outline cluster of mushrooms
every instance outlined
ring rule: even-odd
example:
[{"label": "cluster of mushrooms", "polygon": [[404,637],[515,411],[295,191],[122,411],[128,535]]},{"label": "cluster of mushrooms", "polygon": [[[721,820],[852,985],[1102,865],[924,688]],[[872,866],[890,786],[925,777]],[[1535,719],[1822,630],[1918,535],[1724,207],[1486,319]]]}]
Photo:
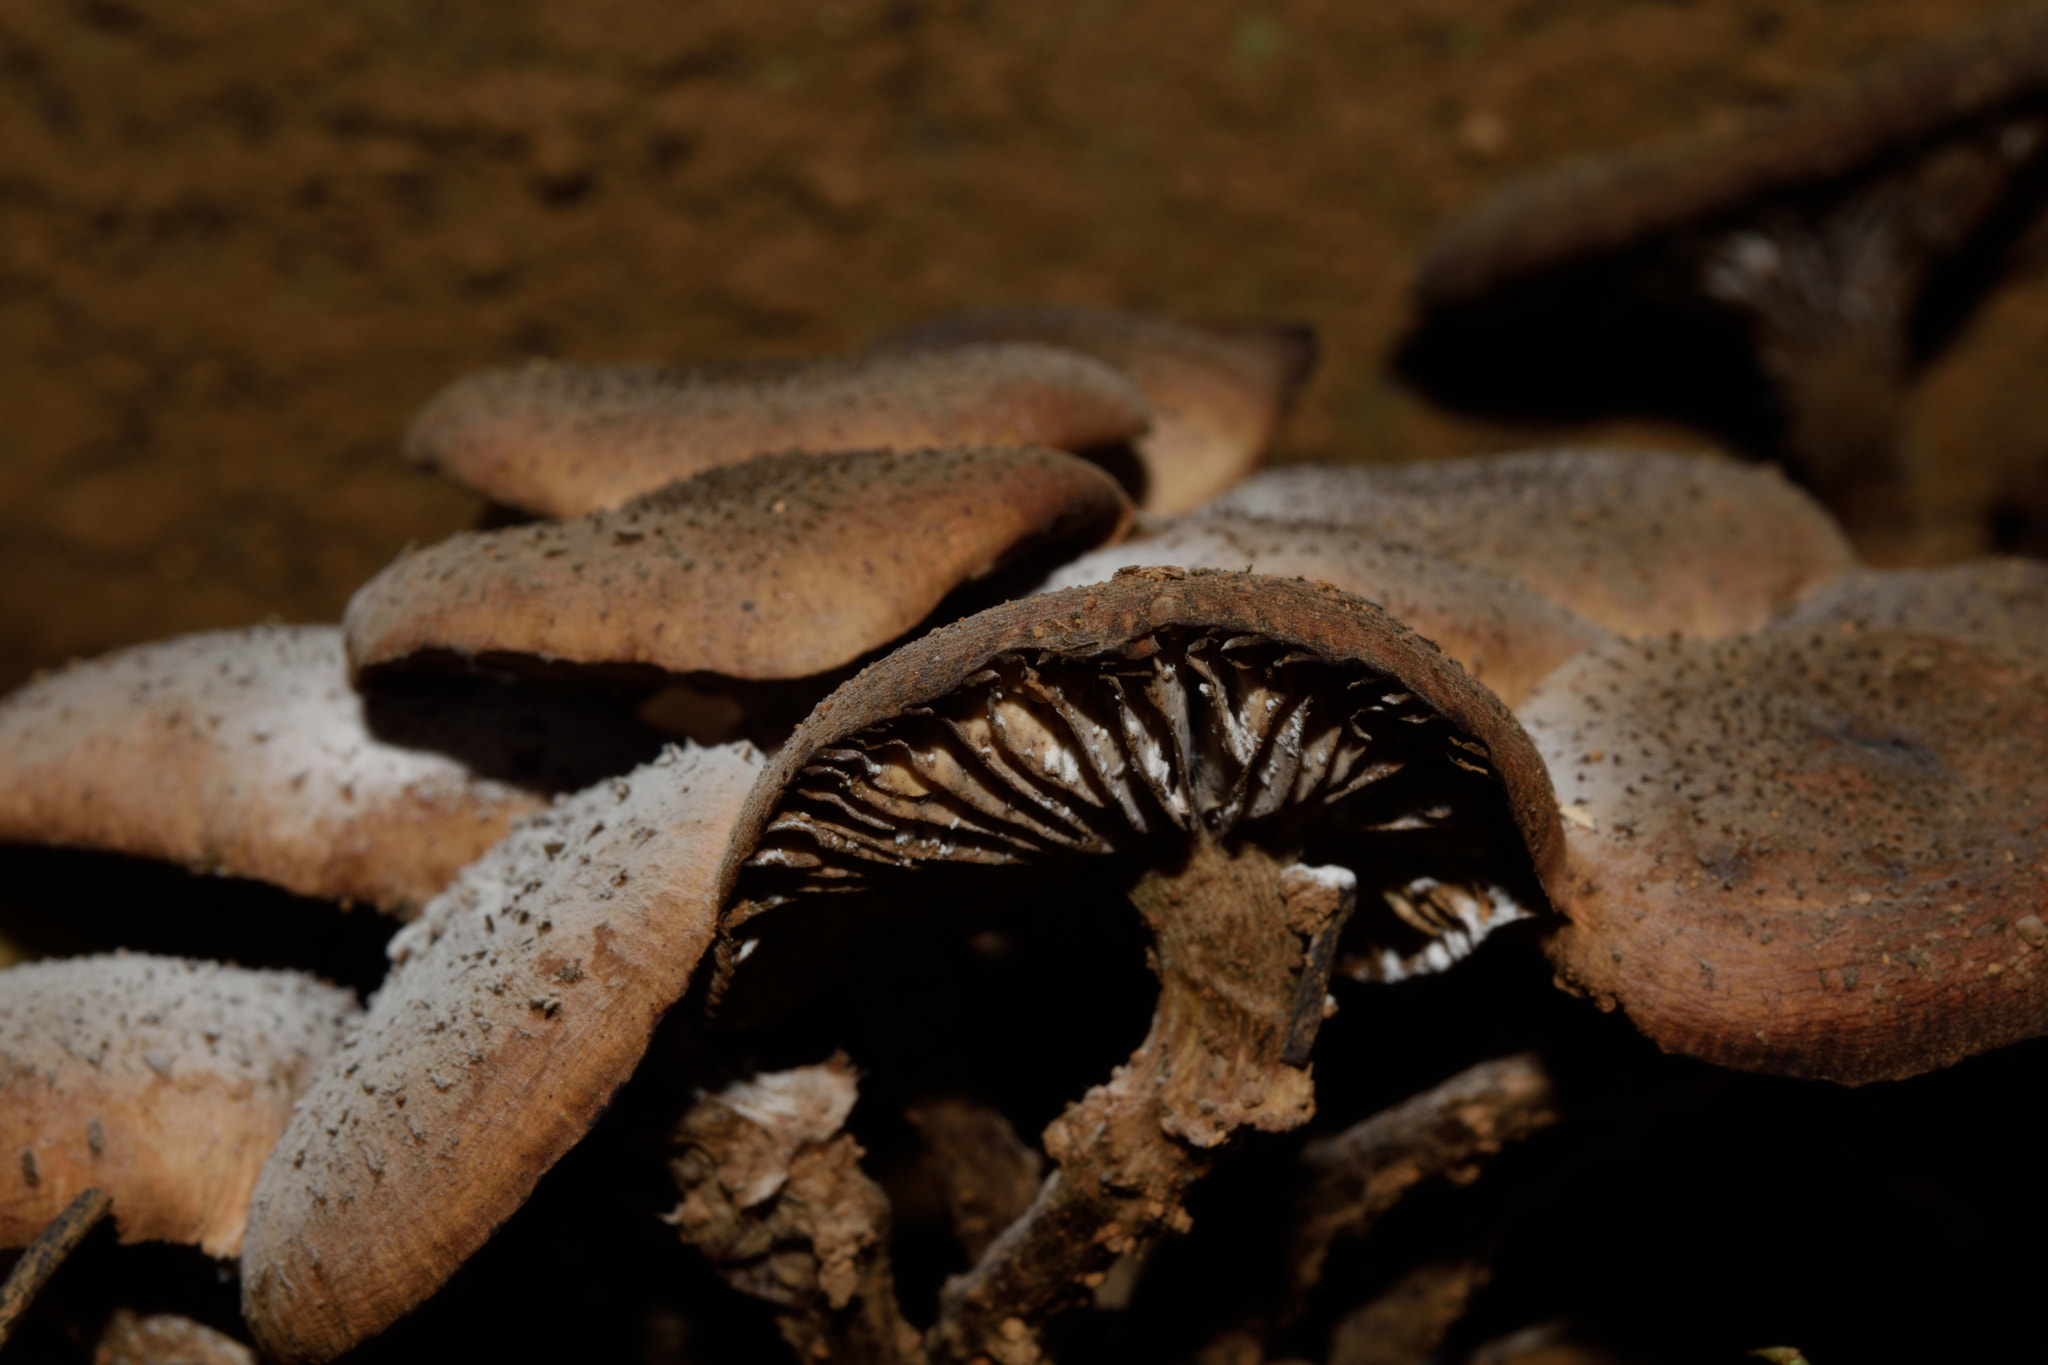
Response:
[{"label": "cluster of mushrooms", "polygon": [[[405,452],[491,501],[485,528],[407,553],[358,591],[339,626],[266,626],[145,644],[37,678],[0,704],[0,841],[151,859],[393,917],[387,972],[366,999],[323,978],[317,943],[297,971],[131,952],[24,961],[0,971],[0,1246],[28,1247],[0,1297],[0,1335],[100,1218],[125,1242],[182,1242],[233,1267],[247,1339],[169,1314],[114,1313],[95,1359],[326,1362],[374,1341],[435,1296],[605,1114],[638,1069],[662,1074],[654,1164],[673,1184],[656,1215],[805,1360],[1019,1364],[1078,1358],[1207,1217],[1200,1188],[1250,1150],[1284,1153],[1278,1255],[1233,1272],[1262,1292],[1180,1309],[1204,1362],[1299,1359],[1299,1323],[1332,1260],[1420,1184],[1458,1178],[1572,1111],[1541,1056],[1501,1056],[1331,1131],[1371,1082],[1317,1045],[1338,1012],[1461,970],[1492,939],[1667,1051],[1735,1070],[1853,1085],[1913,1077],[2048,1031],[2048,727],[2048,569],[2021,559],[1895,572],[1864,567],[1823,505],[1771,467],[1640,450],[1554,449],[1408,465],[1255,469],[1315,356],[1304,329],[1032,307],[944,318],[828,361],[670,369],[538,363],[458,381],[416,417]],[[1423,1318],[1426,1359],[1474,1289],[1470,1282],[1343,1316],[1318,1358],[1359,1362]],[[938,1221],[952,1240],[938,1275],[904,1269],[905,1223]],[[1755,274],[1764,248],[1727,226],[1694,255]],[[2006,110],[1987,143],[2019,166],[2040,139]],[[1846,476],[1809,433],[1796,439],[1824,491]],[[877,1170],[892,1131],[923,1174]]]}]

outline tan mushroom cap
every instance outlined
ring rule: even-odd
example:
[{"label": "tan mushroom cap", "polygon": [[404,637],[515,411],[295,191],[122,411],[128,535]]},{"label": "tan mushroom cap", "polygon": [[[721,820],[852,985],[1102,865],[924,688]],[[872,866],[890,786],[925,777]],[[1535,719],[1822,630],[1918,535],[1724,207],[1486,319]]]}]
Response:
[{"label": "tan mushroom cap", "polygon": [[1333,524],[1412,544],[1524,585],[1611,631],[1629,637],[1674,634],[1709,639],[1753,629],[1801,594],[1856,563],[1843,533],[1820,505],[1773,470],[1707,457],[1619,449],[1567,448],[1407,464],[1284,468],[1258,476],[1209,504],[1206,511]]},{"label": "tan mushroom cap", "polygon": [[[1139,569],[1112,580],[1006,603],[935,631],[871,665],[821,703],[777,755],[748,801],[721,878],[729,901],[725,932],[807,891],[853,888],[882,870],[950,862],[1015,865],[1055,852],[1099,853],[1177,828],[1223,838],[1294,806],[1330,806],[1413,765],[1408,777],[1427,782],[1447,775],[1475,811],[1481,787],[1500,798],[1523,845],[1512,858],[1546,880],[1558,868],[1563,839],[1546,771],[1511,713],[1442,651],[1374,605],[1325,585],[1248,573]],[[1461,809],[1387,826],[1406,833],[1474,813]]]},{"label": "tan mushroom cap", "polygon": [[95,1186],[109,1195],[122,1241],[160,1240],[192,1244],[219,1258],[236,1255],[258,1171],[300,1094],[359,1010],[352,994],[295,972],[246,970],[214,963],[124,954],[27,963],[0,973],[0,1247],[23,1247],[80,1193]]},{"label": "tan mushroom cap", "polygon": [[1866,627],[1930,631],[1996,652],[2017,651],[2037,662],[2048,657],[2048,562],[2015,557],[1983,560],[1937,568],[1897,570],[1855,569],[1814,589],[1772,622],[1772,628],[1812,627],[1851,630]]},{"label": "tan mushroom cap", "polygon": [[1373,602],[1441,648],[1513,708],[1539,680],[1574,654],[1610,638],[1607,633],[1539,594],[1490,573],[1406,545],[1328,526],[1217,514],[1209,516],[1144,521],[1134,536],[1076,559],[1047,576],[1042,592],[1110,579],[1118,569],[1152,563],[1215,569],[1237,568],[1278,577],[1298,577],[1324,583]]},{"label": "tan mushroom cap", "polygon": [[301,895],[366,902],[401,912],[427,902],[464,865],[502,838],[513,820],[546,804],[543,798],[506,783],[480,778],[453,758],[385,743],[369,732],[361,699],[349,686],[339,627],[266,626],[197,634],[122,650],[37,679],[0,703],[0,840],[90,848],[174,860],[199,870],[264,879]]},{"label": "tan mushroom cap", "polygon": [[559,801],[473,865],[391,944],[394,967],[361,1023],[308,1089],[257,1182],[242,1258],[243,1307],[250,1328],[267,1354],[281,1360],[326,1360],[386,1327],[429,1296],[522,1204],[540,1177],[585,1134],[644,1053],[657,1021],[683,991],[714,930],[718,867],[737,812],[761,765],[749,745],[668,750],[658,761]]},{"label": "tan mushroom cap", "polygon": [[1836,621],[1781,627],[1730,641],[1619,645],[1582,655],[1545,682],[1519,713],[1548,761],[1567,821],[1568,872],[1552,900],[1569,920],[1548,945],[1562,977],[1610,1007],[1617,1004],[1659,1046],[1728,1066],[1853,1084],[1914,1075],[2048,1030],[2048,936],[2040,917],[2048,908],[2048,673],[2022,654],[1923,629]]},{"label": "tan mushroom cap", "polygon": [[570,522],[463,535],[402,558],[358,592],[344,617],[351,663],[358,671],[429,650],[467,656],[524,655],[569,662],[650,665],[675,673],[710,672],[745,679],[797,678],[832,670],[897,637],[925,618],[951,590],[1026,551],[1061,542],[1088,547],[1123,529],[1131,512],[1115,480],[1084,460],[1050,450],[997,449],[769,456],[699,474],[620,508]]},{"label": "tan mushroom cap", "polygon": [[1134,312],[1082,306],[1041,305],[979,310],[933,319],[890,335],[883,347],[945,346],[971,342],[1034,341],[1079,351],[1111,364],[1130,377],[1143,392],[1152,414],[1152,428],[1134,442],[1148,481],[1140,504],[1149,512],[1187,512],[1250,473],[1260,463],[1293,398],[1316,364],[1314,331],[1302,324],[1205,324]]},{"label": "tan mushroom cap", "polygon": [[1141,392],[1111,366],[1074,352],[1023,343],[860,355],[804,362],[665,367],[656,365],[589,365],[542,361],[474,374],[445,388],[415,416],[405,439],[405,456],[502,503],[557,518],[611,508],[703,470],[769,453],[1035,445],[1075,451],[1127,440],[1144,431],[1150,418]]},{"label": "tan mushroom cap", "polygon": [[172,1314],[139,1315],[125,1308],[115,1311],[95,1348],[92,1365],[257,1365],[255,1356],[248,1347],[226,1335],[193,1320]]}]

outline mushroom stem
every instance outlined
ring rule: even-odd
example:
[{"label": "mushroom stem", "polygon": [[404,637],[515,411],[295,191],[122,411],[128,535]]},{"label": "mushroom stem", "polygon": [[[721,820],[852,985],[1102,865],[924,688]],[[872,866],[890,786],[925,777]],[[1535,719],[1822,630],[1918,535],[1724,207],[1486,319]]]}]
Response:
[{"label": "mushroom stem", "polygon": [[0,1346],[4,1346],[18,1321],[54,1272],[83,1239],[108,1213],[112,1200],[95,1187],[81,1192],[27,1247],[0,1288]]},{"label": "mushroom stem", "polygon": [[1335,934],[1355,902],[1355,879],[1347,870],[1290,866],[1252,844],[1232,846],[1202,834],[1177,868],[1145,874],[1130,895],[1153,936],[1161,992],[1148,1035],[1129,1061],[1046,1128],[1043,1142],[1058,1165],[1026,1213],[1002,1233],[974,1268],[947,1284],[929,1344],[934,1360],[992,1359],[1002,1365],[1024,1365],[1039,1358],[1036,1330],[1048,1315],[1081,1302],[1104,1283],[1114,1262],[1168,1232],[1186,1232],[1192,1223],[1181,1201],[1231,1137],[1246,1127],[1275,1132],[1296,1128],[1314,1114],[1313,1085],[1307,1067],[1288,1058],[1305,1050],[1321,1017]]}]

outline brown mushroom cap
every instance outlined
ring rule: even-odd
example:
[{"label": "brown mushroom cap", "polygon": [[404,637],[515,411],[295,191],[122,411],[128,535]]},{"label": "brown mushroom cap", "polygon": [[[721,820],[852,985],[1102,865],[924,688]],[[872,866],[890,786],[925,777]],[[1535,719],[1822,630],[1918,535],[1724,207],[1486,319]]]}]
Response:
[{"label": "brown mushroom cap", "polygon": [[161,1240],[194,1244],[216,1257],[237,1253],[256,1176],[298,1097],[359,1011],[352,993],[297,973],[253,970],[179,959],[124,954],[27,963],[0,972],[0,1231],[0,1246],[23,1247],[81,1191],[96,1187],[109,1194],[122,1241]]},{"label": "brown mushroom cap", "polygon": [[1772,622],[1772,628],[1882,628],[1931,631],[1993,652],[2018,651],[2039,662],[2048,651],[2048,562],[2014,557],[1984,560],[1932,569],[1894,570],[1868,569],[1850,571],[1815,588]]},{"label": "brown mushroom cap", "polygon": [[478,775],[452,758],[384,743],[369,732],[362,699],[349,687],[340,629],[330,626],[267,626],[197,634],[119,651],[33,681],[0,704],[0,839],[100,849],[183,862],[196,869],[264,879],[302,895],[367,902],[401,912],[425,903],[461,868],[501,838],[513,820],[546,804],[543,797]]},{"label": "brown mushroom cap", "polygon": [[1545,755],[1567,817],[1568,870],[1552,897],[1567,919],[1548,945],[1563,977],[1608,1006],[1617,1004],[1659,1046],[1733,1067],[1855,1083],[1914,1075],[2048,1030],[2048,973],[2039,962],[2048,860],[2048,672],[2026,654],[1910,626],[1860,626],[1845,618],[1777,628],[1725,641],[1621,644],[1580,656],[1547,680],[1519,713]]},{"label": "brown mushroom cap", "polygon": [[745,679],[794,678],[826,672],[888,642],[924,619],[948,592],[1024,551],[1049,544],[1091,545],[1123,528],[1131,513],[1118,485],[1095,465],[1053,450],[999,449],[769,456],[703,473],[609,512],[569,522],[462,535],[402,558],[358,592],[344,617],[351,664],[360,671],[428,650],[475,656],[525,655],[576,663],[645,664],[677,673],[704,671]]},{"label": "brown mushroom cap", "polygon": [[1277,577],[1300,577],[1327,584],[1373,602],[1435,643],[1512,708],[1543,677],[1571,656],[1609,638],[1606,632],[1535,592],[1489,573],[1412,547],[1335,527],[1222,514],[1146,521],[1134,536],[1076,559],[1047,576],[1041,591],[1109,580],[1119,568],[1169,563],[1187,568],[1240,568]]},{"label": "brown mushroom cap", "polygon": [[1038,345],[1004,344],[862,355],[807,362],[664,367],[653,365],[585,365],[543,361],[472,375],[445,388],[417,414],[405,438],[405,455],[501,503],[556,517],[571,517],[613,507],[709,468],[769,453],[1032,445],[1079,450],[1130,439],[1144,431],[1150,418],[1141,393],[1114,368],[1083,355]]},{"label": "brown mushroom cap", "polygon": [[986,309],[936,318],[892,334],[881,345],[888,348],[946,346],[975,342],[1018,341],[1040,342],[1085,353],[1115,366],[1139,385],[1152,412],[1152,428],[1133,443],[1147,474],[1141,505],[1150,512],[1173,513],[1190,510],[1254,470],[1317,358],[1314,331],[1303,324],[1205,324],[1104,308],[1052,305]]},{"label": "brown mushroom cap", "polygon": [[1594,448],[1566,448],[1408,464],[1285,468],[1259,475],[1209,504],[1205,511],[1336,525],[1410,544],[1520,583],[1618,635],[1714,638],[1755,628],[1798,595],[1855,564],[1841,530],[1818,504],[1772,469],[1673,453]]},{"label": "brown mushroom cap", "polygon": [[761,764],[749,745],[669,750],[660,760],[563,800],[515,830],[392,941],[393,969],[366,1016],[308,1089],[257,1182],[242,1257],[243,1311],[261,1347],[277,1360],[326,1360],[384,1328],[429,1296],[521,1205],[543,1173],[582,1137],[638,1062],[660,1017],[681,994],[714,930],[718,868],[737,811]]}]

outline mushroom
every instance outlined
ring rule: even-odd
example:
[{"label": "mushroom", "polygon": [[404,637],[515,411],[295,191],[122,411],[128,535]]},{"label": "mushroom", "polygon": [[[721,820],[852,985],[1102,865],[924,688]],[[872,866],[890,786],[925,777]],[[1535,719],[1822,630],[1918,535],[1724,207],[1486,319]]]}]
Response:
[{"label": "mushroom", "polygon": [[719,859],[761,758],[743,745],[668,750],[658,761],[574,795],[516,828],[391,941],[392,970],[356,1029],[311,1083],[257,1180],[242,1257],[243,1308],[259,1346],[276,1360],[326,1360],[382,1330],[434,1292],[522,1203],[542,1174],[583,1136],[644,1053],[656,1022],[682,993],[714,929]]},{"label": "mushroom", "polygon": [[235,1339],[193,1320],[173,1314],[140,1315],[126,1308],[115,1311],[100,1337],[93,1356],[93,1365],[257,1365],[253,1351]]},{"label": "mushroom", "polygon": [[32,681],[0,704],[0,839],[107,850],[182,862],[198,870],[264,879],[302,895],[366,902],[406,914],[436,893],[464,865],[502,838],[512,821],[545,805],[545,798],[511,783],[485,778],[457,759],[385,742],[373,734],[365,701],[349,688],[340,629],[330,626],[265,627],[206,633],[125,649]]},{"label": "mushroom", "polygon": [[1151,428],[1133,442],[1145,476],[1139,504],[1152,513],[1184,513],[1256,469],[1296,394],[1315,366],[1318,350],[1313,329],[1304,324],[1210,323],[1184,322],[1144,313],[1080,306],[1039,305],[969,311],[926,321],[885,337],[877,349],[944,347],[980,342],[1038,342],[1082,352],[1115,366],[1140,387],[1151,410]]},{"label": "mushroom", "polygon": [[1855,530],[1881,528],[1904,514],[1898,443],[1906,383],[1950,339],[2015,257],[2012,249],[2041,208],[2048,141],[2048,14],[2026,9],[1732,131],[1576,162],[1507,186],[1445,230],[1417,270],[1412,290],[1419,319],[1394,360],[1401,374],[1441,401],[1498,414],[1579,418],[1623,409],[1678,418],[1711,429],[1760,456],[1781,459]]},{"label": "mushroom", "polygon": [[1216,513],[1210,516],[1145,520],[1134,536],[1078,558],[1047,576],[1041,592],[1107,580],[1120,568],[1168,562],[1188,568],[1241,568],[1272,576],[1309,578],[1371,601],[1434,642],[1512,708],[1539,680],[1574,654],[1608,638],[1608,634],[1536,592],[1490,573],[1402,544],[1324,525]]},{"label": "mushroom", "polygon": [[27,963],[0,972],[0,1146],[7,1168],[0,1180],[0,1246],[24,1246],[81,1192],[94,1187],[107,1193],[123,1241],[160,1240],[192,1244],[219,1258],[237,1254],[256,1175],[298,1097],[359,1011],[352,993],[300,974],[139,955],[119,954]]},{"label": "mushroom", "polygon": [[489,663],[520,655],[580,664],[643,665],[677,674],[707,672],[740,679],[794,679],[835,669],[899,636],[928,615],[950,591],[1021,554],[1071,553],[1122,530],[1131,513],[1116,483],[1094,465],[1048,449],[770,456],[708,471],[625,505],[566,524],[549,523],[459,536],[400,559],[357,593],[344,617],[351,665],[364,671],[427,652]]},{"label": "mushroom", "polygon": [[1624,637],[1677,634],[1711,639],[1754,628],[1806,591],[1854,565],[1854,554],[1828,514],[1776,472],[1719,459],[1613,448],[1559,448],[1420,463],[1331,467],[1296,466],[1261,474],[1207,505],[1204,512],[1323,523],[1406,542],[1530,588]]},{"label": "mushroom", "polygon": [[404,455],[504,504],[553,517],[572,517],[612,507],[704,470],[770,453],[1010,445],[1085,450],[1128,440],[1145,430],[1149,417],[1142,394],[1116,370],[1087,356],[1037,345],[1005,344],[864,355],[816,361],[692,366],[590,365],[545,361],[472,375],[444,389],[417,414],[405,438]]},{"label": "mushroom", "polygon": [[[1939,619],[1860,618],[1850,606],[1915,596],[1866,586],[1829,612],[1814,610],[1748,637],[1720,641],[1619,644],[1582,655],[1548,679],[1520,710],[1563,800],[1569,863],[1552,896],[1565,918],[1547,944],[1564,982],[1627,1015],[1658,1046],[1726,1066],[1856,1084],[1912,1076],[2048,1030],[2048,970],[2041,964],[2048,793],[2048,682],[2039,609],[2007,618],[2019,645],[1984,638],[1975,621],[1949,632]],[[1953,586],[1953,570],[1922,578],[1922,601],[1939,601]]]},{"label": "mushroom", "polygon": [[997,607],[939,630],[875,663],[826,699],[783,748],[749,799],[724,869],[719,976],[737,991],[757,950],[871,894],[901,900],[943,868],[1007,868],[1086,855],[1126,886],[1150,935],[1161,988],[1150,1034],[1128,1063],[1049,1125],[1044,1146],[1057,1164],[1028,1213],[1004,1231],[970,1272],[949,1282],[927,1343],[936,1359],[1029,1359],[1045,1318],[1084,1297],[1122,1254],[1191,1222],[1181,1200],[1235,1133],[1293,1129],[1314,1111],[1308,1056],[1326,1007],[1325,984],[1343,934],[1358,976],[1389,981],[1447,966],[1492,929],[1542,904],[1532,871],[1549,873],[1560,847],[1554,799],[1537,755],[1501,704],[1440,652],[1370,604],[1324,586],[1267,577],[1154,568]]},{"label": "mushroom", "polygon": [[1812,590],[1772,622],[1773,627],[1929,630],[1994,651],[2021,651],[2039,660],[2048,649],[2048,564],[2033,559],[1999,558],[1921,570],[1866,569],[1848,572]]}]

